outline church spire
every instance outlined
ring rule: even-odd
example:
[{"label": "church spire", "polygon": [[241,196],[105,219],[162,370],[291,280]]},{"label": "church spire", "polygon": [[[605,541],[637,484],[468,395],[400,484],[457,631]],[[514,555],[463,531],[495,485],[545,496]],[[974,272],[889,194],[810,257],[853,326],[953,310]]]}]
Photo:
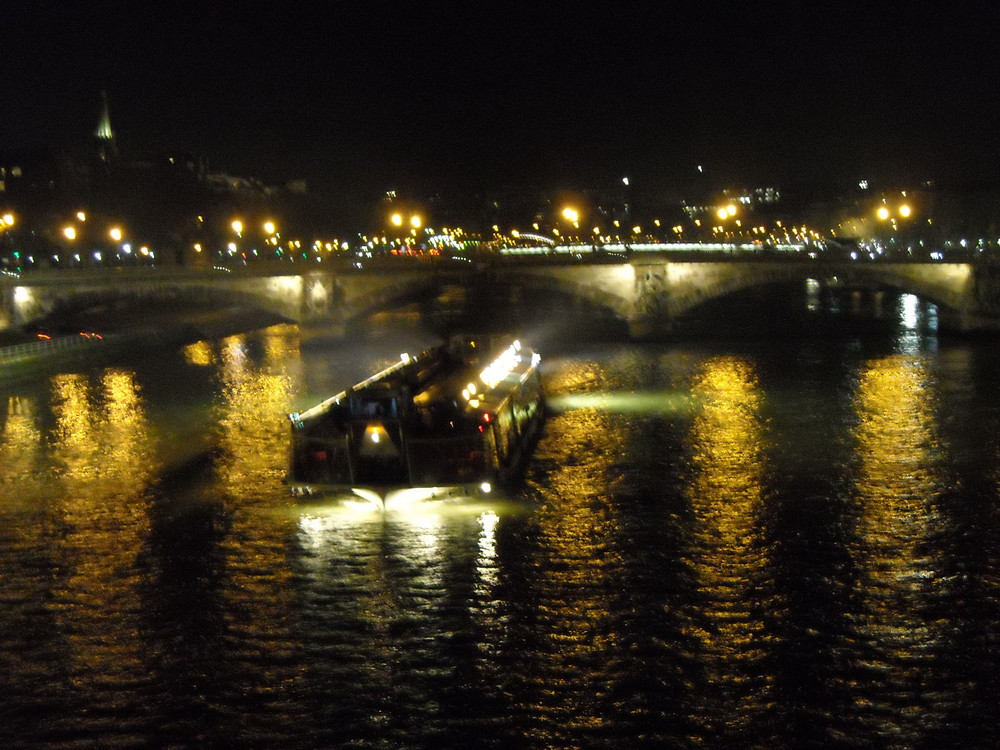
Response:
[{"label": "church spire", "polygon": [[101,111],[97,127],[94,134],[98,148],[98,157],[100,161],[106,163],[115,159],[117,153],[114,134],[111,125],[107,95],[107,91],[101,91],[102,103]]}]

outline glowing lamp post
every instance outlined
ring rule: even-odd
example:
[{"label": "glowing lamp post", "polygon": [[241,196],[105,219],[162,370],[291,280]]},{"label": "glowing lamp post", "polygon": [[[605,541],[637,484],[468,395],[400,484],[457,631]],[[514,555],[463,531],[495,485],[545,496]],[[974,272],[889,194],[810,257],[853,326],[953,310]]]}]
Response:
[{"label": "glowing lamp post", "polygon": [[572,207],[564,207],[561,213],[562,217],[573,226],[574,229],[579,229],[579,222],[580,216],[578,211]]}]

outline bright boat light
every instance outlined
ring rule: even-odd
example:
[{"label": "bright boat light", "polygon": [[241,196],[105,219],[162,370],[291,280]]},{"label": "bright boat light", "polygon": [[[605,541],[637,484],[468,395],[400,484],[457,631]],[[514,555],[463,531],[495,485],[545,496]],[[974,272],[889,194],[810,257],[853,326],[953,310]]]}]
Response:
[{"label": "bright boat light", "polygon": [[383,436],[387,436],[385,429],[381,425],[375,424],[369,424],[365,431],[365,437],[373,443],[378,444]]},{"label": "bright boat light", "polygon": [[364,488],[354,487],[351,491],[360,497],[371,502],[378,507],[384,509],[384,502],[382,497],[377,492]]},{"label": "bright boat light", "polygon": [[489,388],[493,388],[507,376],[521,362],[521,358],[517,351],[520,349],[520,342],[515,342],[516,345],[511,346],[481,372],[480,378],[485,385]]}]

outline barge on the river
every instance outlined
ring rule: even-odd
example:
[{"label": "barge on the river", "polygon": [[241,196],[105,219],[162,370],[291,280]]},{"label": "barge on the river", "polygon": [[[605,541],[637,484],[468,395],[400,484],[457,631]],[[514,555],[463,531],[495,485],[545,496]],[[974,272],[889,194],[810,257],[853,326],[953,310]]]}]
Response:
[{"label": "barge on the river", "polygon": [[540,434],[545,415],[545,403],[539,369],[540,356],[517,340],[460,337],[415,356],[402,355],[400,362],[301,413],[291,414],[292,442],[288,482],[294,493],[351,492],[382,503],[393,490],[420,488],[428,497],[452,494],[484,494],[519,477]]}]

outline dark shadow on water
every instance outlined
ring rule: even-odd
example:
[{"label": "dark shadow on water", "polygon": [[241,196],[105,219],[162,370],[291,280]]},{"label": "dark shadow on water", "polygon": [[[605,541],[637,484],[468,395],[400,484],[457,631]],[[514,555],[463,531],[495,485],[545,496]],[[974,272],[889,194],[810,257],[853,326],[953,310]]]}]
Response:
[{"label": "dark shadow on water", "polygon": [[230,679],[225,659],[226,616],[221,598],[226,563],[221,544],[229,532],[230,518],[222,497],[210,489],[220,452],[210,448],[166,468],[146,493],[150,508],[150,537],[136,564],[142,570],[144,623],[154,669],[159,685],[160,739],[167,744],[178,743],[193,747],[208,743],[222,717],[217,707]]}]

